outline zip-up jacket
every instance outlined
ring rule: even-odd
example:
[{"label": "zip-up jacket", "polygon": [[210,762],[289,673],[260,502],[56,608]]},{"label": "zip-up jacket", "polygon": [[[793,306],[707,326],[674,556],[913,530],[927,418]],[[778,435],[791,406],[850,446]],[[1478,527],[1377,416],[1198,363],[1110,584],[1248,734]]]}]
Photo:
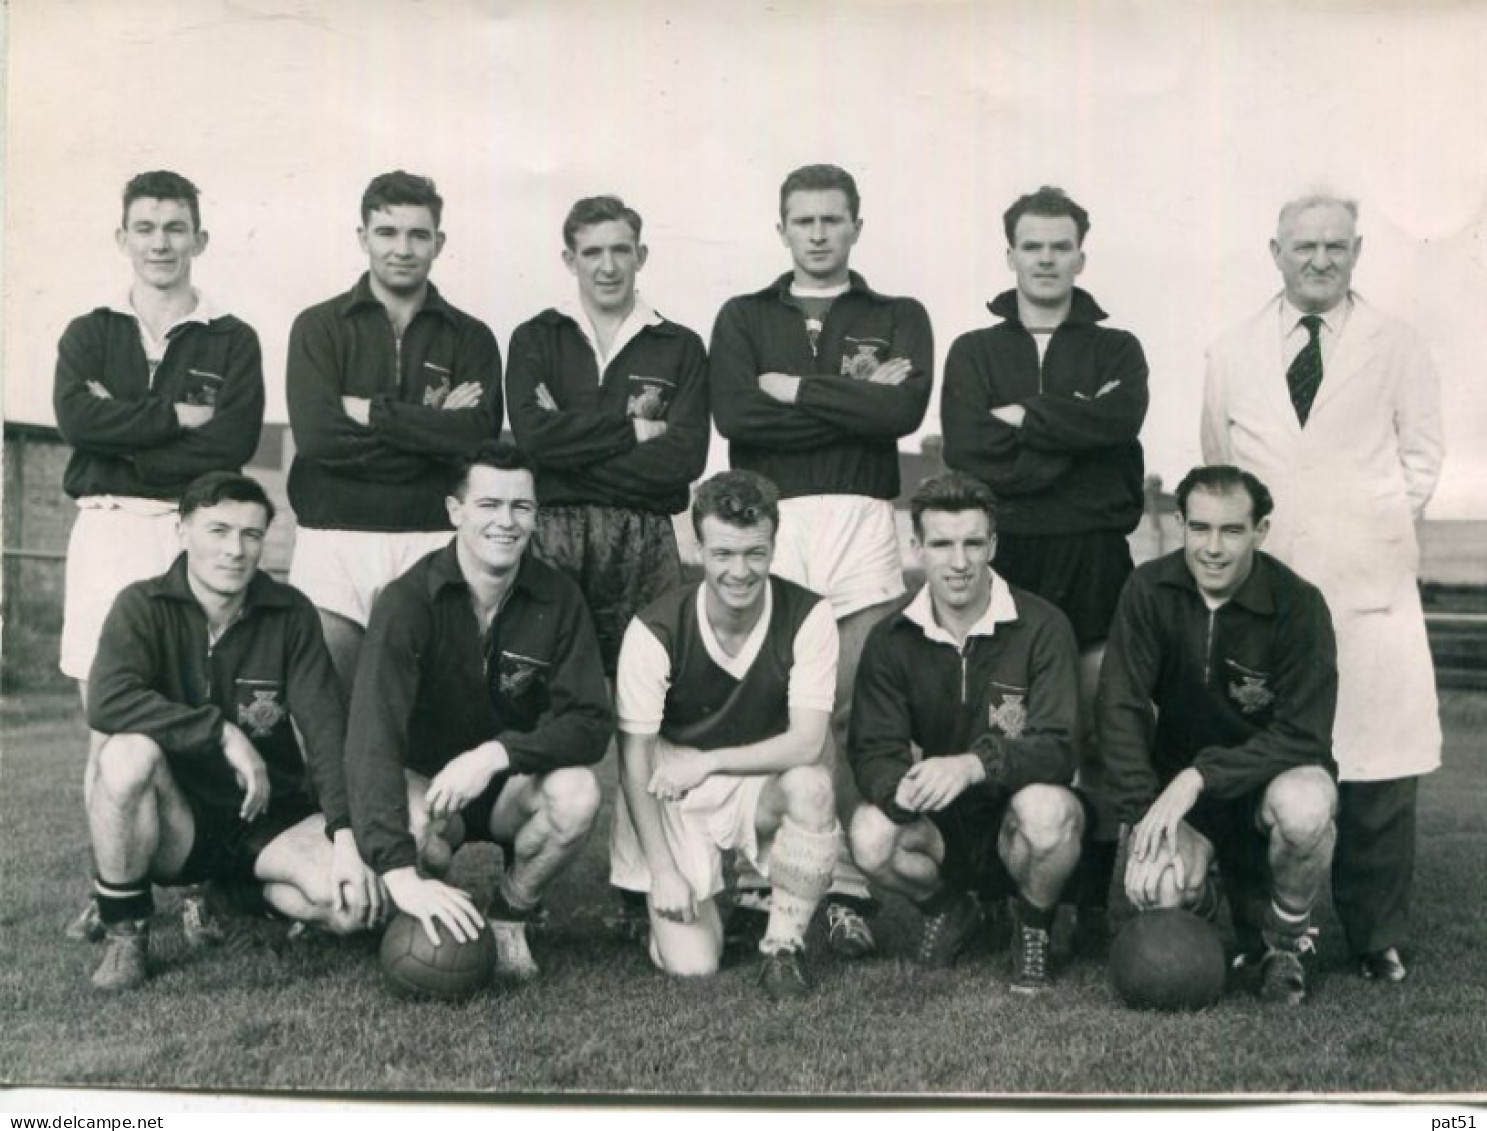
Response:
[{"label": "zip-up jacket", "polygon": [[[789,292],[792,275],[787,273],[759,292],[730,299],[718,314],[709,351],[709,394],[717,430],[730,441],[730,466],[759,472],[775,482],[782,497],[846,494],[892,499],[900,492],[897,440],[920,427],[929,401],[933,371],[933,339],[928,314],[917,300],[879,295],[854,271],[849,290],[832,302],[813,353],[801,307]],[[771,371],[802,378],[795,404],[783,404],[762,391],[756,378]],[[875,384],[867,378],[878,366],[896,357],[911,360],[913,372],[899,385]]]},{"label": "zip-up jacket", "polygon": [[[60,339],[53,400],[59,431],[73,448],[63,477],[68,496],[117,495],[176,501],[190,482],[210,470],[238,470],[251,458],[259,442],[265,398],[259,342],[253,329],[233,315],[223,315],[206,322],[183,322],[170,331],[165,353],[152,378],[135,317],[102,306],[72,321]],[[176,404],[213,407],[213,418],[198,428],[184,428],[177,422]],[[88,382],[95,382],[111,394],[107,399],[93,395]]]},{"label": "zip-up jacket", "polygon": [[[705,350],[698,335],[667,319],[645,326],[610,361],[601,377],[595,352],[571,316],[550,308],[519,327],[512,336],[504,385],[514,438],[539,463],[538,498],[541,505],[602,504],[661,514],[677,514],[688,507],[691,485],[704,471],[709,440]],[[637,442],[632,419],[665,420],[667,432],[643,443]]]},{"label": "zip-up jacket", "polygon": [[973,631],[958,649],[948,638],[933,640],[907,611],[918,601],[927,606],[919,594],[904,600],[868,634],[856,678],[849,741],[849,757],[860,794],[896,823],[910,823],[923,815],[900,808],[895,799],[900,782],[914,763],[913,746],[927,758],[976,752],[987,772],[986,784],[1014,792],[1032,783],[1070,784],[1076,767],[1073,740],[1077,705],[1076,643],[1068,621],[1054,605],[997,577],[993,583],[1010,593],[1009,609],[989,633]]},{"label": "zip-up jacket", "polygon": [[[444,501],[450,487],[453,467],[464,455],[498,434],[502,415],[500,350],[488,326],[448,304],[430,283],[424,303],[399,338],[364,274],[350,292],[305,310],[296,318],[289,339],[286,388],[289,416],[296,449],[288,481],[289,498],[300,524],[313,528],[400,532],[445,530],[449,526]],[[452,389],[474,380],[485,390],[478,406],[450,411],[441,407]],[[345,396],[370,399],[370,422],[364,426],[346,414],[340,399]]]},{"label": "zip-up jacket", "polygon": [[[161,747],[180,786],[209,809],[236,812],[244,796],[221,749],[224,721],[242,730],[267,764],[271,801],[306,792],[306,766],[330,833],[350,825],[343,765],[345,707],[314,606],[303,594],[260,571],[251,579],[239,617],[210,645],[206,615],[188,585],[186,556],[181,554],[166,574],[125,587],[107,617],[88,681],[88,726],[103,734],[141,734]],[[295,729],[304,739],[303,753]]]},{"label": "zip-up jacket", "polygon": [[1122,822],[1136,824],[1164,786],[1189,765],[1200,771],[1205,795],[1231,800],[1261,788],[1280,773],[1297,766],[1318,765],[1337,777],[1330,744],[1337,692],[1336,648],[1330,615],[1320,591],[1271,556],[1256,552],[1251,574],[1227,602],[1213,611],[1205,604],[1180,550],[1139,567],[1123,589],[1102,667],[1097,704],[1099,746],[1108,793]]},{"label": "zip-up jacket", "polygon": [[[941,415],[946,465],[986,482],[998,497],[998,531],[1015,535],[1063,535],[1105,530],[1133,531],[1143,514],[1143,453],[1138,438],[1148,404],[1148,368],[1141,346],[1131,333],[1097,325],[1108,316],[1088,293],[1075,287],[1069,316],[1050,336],[1041,364],[1034,336],[1019,322],[1016,290],[1001,293],[987,308],[1005,321],[959,336],[946,359]],[[1021,427],[1015,427],[991,416],[992,409],[1020,404],[1027,412]]]},{"label": "zip-up jacket", "polygon": [[374,608],[360,655],[350,710],[347,775],[354,830],[364,859],[380,874],[416,863],[417,852],[408,824],[404,767],[430,778],[456,757],[490,740],[498,740],[510,754],[510,772],[529,775],[601,761],[615,725],[595,634],[581,591],[566,576],[527,553],[506,599],[482,639],[468,585],[459,567],[455,542],[424,557],[385,589]]}]

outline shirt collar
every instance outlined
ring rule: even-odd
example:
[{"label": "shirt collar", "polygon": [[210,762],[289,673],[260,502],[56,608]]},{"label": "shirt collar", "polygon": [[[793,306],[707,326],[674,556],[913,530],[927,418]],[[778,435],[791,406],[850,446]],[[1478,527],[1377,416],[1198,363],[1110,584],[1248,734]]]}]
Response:
[{"label": "shirt collar", "polygon": [[[615,336],[615,343],[617,347],[627,342],[644,328],[659,326],[664,320],[637,291],[632,310],[620,326]],[[577,297],[570,296],[554,308],[557,312],[575,323],[580,332],[598,355],[599,351],[588,314]],[[611,352],[611,357],[620,351],[616,348]]]},{"label": "shirt collar", "polygon": [[[224,314],[206,293],[196,288],[192,288],[192,293],[197,303],[191,312],[183,316],[166,329],[167,334],[178,326],[194,322],[206,325]],[[139,315],[132,305],[131,290],[127,287],[121,295],[108,305],[107,309],[127,316],[139,321]]]},{"label": "shirt collar", "polygon": [[[1345,300],[1326,312],[1321,312],[1317,315],[1330,335],[1335,336],[1341,333],[1352,310],[1354,297],[1350,291]],[[1281,333],[1284,338],[1297,329],[1304,314],[1292,304],[1283,291],[1279,301]]]},{"label": "shirt collar", "polygon": [[[1239,588],[1224,605],[1236,605],[1259,615],[1272,615],[1275,610],[1274,581],[1270,558],[1264,553],[1257,550],[1250,574]],[[1190,592],[1194,600],[1202,602],[1203,598],[1185,560],[1184,551],[1178,549],[1153,563],[1160,584]]]},{"label": "shirt collar", "polygon": [[[798,302],[789,290],[795,278],[792,270],[780,276],[757,294],[762,297],[775,296],[791,306]],[[873,301],[883,303],[891,302],[892,299],[873,290],[858,272],[848,270],[848,294],[858,294]]]},{"label": "shirt collar", "polygon": [[[382,304],[370,287],[370,272],[364,272],[353,287],[343,298],[339,307],[340,314],[346,316],[361,308],[369,305],[381,308]],[[424,300],[417,314],[428,312],[441,316],[453,325],[456,321],[456,311],[442,296],[434,284],[429,282],[426,288]]]},{"label": "shirt collar", "polygon": [[[967,636],[994,636],[996,624],[1014,622],[1019,618],[1015,600],[1007,583],[988,567],[991,580],[989,605],[982,616],[968,631]],[[929,583],[925,582],[900,615],[916,625],[928,640],[949,644],[958,649],[962,647],[949,632],[935,620]]]},{"label": "shirt collar", "polygon": [[[1109,317],[1090,293],[1076,286],[1072,293],[1070,309],[1064,323],[1096,323]],[[1020,323],[1017,289],[1013,288],[998,295],[986,306],[991,313],[1006,320]]]},{"label": "shirt collar", "polygon": [[[250,581],[242,608],[244,615],[257,607],[289,607],[293,601],[288,588],[275,580],[260,567]],[[186,552],[181,551],[165,574],[155,579],[154,595],[170,600],[199,606],[199,602],[189,583]]]},{"label": "shirt collar", "polygon": [[[455,586],[468,589],[469,585],[461,570],[457,554],[457,535],[445,546],[434,553],[426,579],[428,596],[434,599],[444,587]],[[547,568],[541,562],[534,560],[529,547],[518,566],[516,577],[512,584],[511,592],[521,591],[531,597],[540,599],[542,595],[542,571]]]}]

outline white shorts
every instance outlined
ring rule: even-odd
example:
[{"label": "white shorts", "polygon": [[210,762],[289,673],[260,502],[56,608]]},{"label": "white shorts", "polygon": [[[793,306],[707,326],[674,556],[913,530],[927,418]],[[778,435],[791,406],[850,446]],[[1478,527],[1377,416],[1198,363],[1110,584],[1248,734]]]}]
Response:
[{"label": "white shorts", "polygon": [[166,573],[180,552],[177,509],[170,502],[94,495],[78,501],[79,511],[71,532],[66,559],[64,613],[59,665],[63,674],[78,680],[87,680],[107,614],[119,592],[130,584]]},{"label": "white shorts", "polygon": [[781,520],[771,572],[829,598],[838,621],[853,612],[895,599],[904,593],[897,524],[891,502],[856,495],[824,495],[783,499],[779,504]]},{"label": "white shorts", "polygon": [[413,566],[421,557],[448,544],[454,532],[376,532],[302,528],[297,529],[288,583],[305,593],[317,608],[340,616],[366,628],[376,598],[389,583]]},{"label": "white shorts", "polygon": [[[768,861],[761,858],[755,824],[760,798],[770,775],[714,775],[678,802],[660,802],[663,833],[673,859],[699,902],[713,898],[724,889],[722,852],[735,849],[764,877],[768,877]],[[652,880],[647,861],[632,823],[622,789],[616,797],[610,847],[610,884],[631,891],[650,892]]]}]

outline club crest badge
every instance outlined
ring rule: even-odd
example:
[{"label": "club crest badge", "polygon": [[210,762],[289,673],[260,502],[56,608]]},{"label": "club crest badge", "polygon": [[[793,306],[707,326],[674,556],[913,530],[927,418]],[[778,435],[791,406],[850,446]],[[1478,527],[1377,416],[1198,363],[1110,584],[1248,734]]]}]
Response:
[{"label": "club crest badge", "polygon": [[502,652],[500,657],[499,678],[499,691],[501,695],[517,699],[527,694],[537,686],[548,665],[541,661],[510,652]]},{"label": "club crest badge", "polygon": [[280,699],[280,693],[277,688],[271,687],[267,689],[251,688],[252,699],[247,702],[240,702],[238,708],[238,724],[250,738],[267,738],[287,718],[287,712]]},{"label": "club crest badge", "polygon": [[844,343],[848,350],[843,353],[840,366],[841,375],[860,380],[870,379],[876,372],[888,352],[888,342],[878,339],[859,339],[848,337]]},{"label": "club crest badge", "polygon": [[663,418],[668,404],[669,383],[659,379],[632,375],[629,379],[634,390],[627,399],[627,415],[633,419],[657,420]]},{"label": "club crest badge", "polygon": [[988,708],[988,717],[990,725],[1006,737],[1013,739],[1020,738],[1026,730],[1028,713],[1024,694],[1003,694],[1001,704]]},{"label": "club crest badge", "polygon": [[1229,687],[1229,695],[1238,706],[1241,712],[1246,715],[1256,714],[1270,707],[1276,697],[1266,684],[1266,677],[1243,675],[1238,682],[1230,682]]},{"label": "club crest badge", "polygon": [[445,374],[438,385],[426,387],[423,394],[422,403],[425,407],[440,408],[452,390],[449,376]]}]

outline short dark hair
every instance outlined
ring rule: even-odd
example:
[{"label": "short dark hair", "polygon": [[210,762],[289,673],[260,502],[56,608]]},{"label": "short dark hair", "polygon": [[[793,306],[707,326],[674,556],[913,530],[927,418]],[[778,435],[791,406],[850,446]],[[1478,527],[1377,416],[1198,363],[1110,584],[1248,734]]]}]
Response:
[{"label": "short dark hair", "polygon": [[1249,472],[1231,465],[1211,465],[1192,468],[1178,484],[1175,494],[1178,513],[1185,519],[1187,514],[1187,501],[1193,490],[1201,490],[1212,494],[1223,495],[1242,490],[1248,494],[1252,505],[1252,522],[1257,525],[1272,513],[1274,505],[1271,493],[1259,479]]},{"label": "short dark hair", "polygon": [[182,495],[178,506],[180,519],[184,520],[197,510],[228,501],[259,504],[266,510],[267,524],[272,524],[277,509],[261,484],[251,477],[230,471],[212,471],[199,476],[188,485]]},{"label": "short dark hair", "polygon": [[996,501],[991,489],[979,480],[958,471],[948,471],[921,481],[910,498],[910,512],[912,527],[917,538],[923,535],[922,516],[927,510],[954,513],[970,510],[981,510],[986,514],[990,530],[996,532]]},{"label": "short dark hair", "polygon": [[1006,210],[1003,217],[1005,234],[1009,247],[1015,247],[1015,232],[1018,221],[1026,214],[1047,217],[1069,217],[1074,220],[1077,231],[1077,242],[1081,245],[1090,227],[1088,212],[1071,199],[1061,188],[1044,185],[1035,192],[1021,196]]},{"label": "short dark hair", "polygon": [[138,174],[130,179],[124,187],[122,195],[122,215],[121,226],[127,226],[129,209],[134,201],[140,199],[150,199],[180,201],[187,205],[196,233],[201,231],[199,191],[193,183],[179,174],[166,170],[157,170]]},{"label": "short dark hair", "polygon": [[778,489],[771,480],[755,472],[744,470],[731,470],[716,474],[698,485],[692,504],[692,521],[694,533],[701,540],[703,518],[714,517],[735,527],[753,527],[766,520],[770,521],[772,534],[777,534],[779,528]]},{"label": "short dark hair", "polygon": [[613,195],[601,195],[581,199],[572,206],[563,224],[563,237],[565,246],[571,251],[575,246],[576,235],[583,228],[610,221],[621,221],[630,225],[637,245],[640,241],[643,221],[639,213],[626,205],[622,199]]},{"label": "short dark hair", "polygon": [[361,203],[361,217],[364,225],[368,222],[373,211],[385,210],[393,206],[423,206],[430,210],[437,230],[441,225],[443,202],[432,179],[400,170],[373,177],[363,195]]},{"label": "short dark hair", "polygon": [[830,164],[815,164],[797,168],[786,177],[780,188],[779,205],[781,220],[786,217],[787,202],[790,195],[797,191],[821,191],[840,190],[845,194],[852,220],[859,218],[860,197],[856,183],[851,174],[838,166]]},{"label": "short dark hair", "polygon": [[468,487],[470,474],[474,467],[482,466],[505,471],[526,470],[532,477],[535,485],[537,474],[536,463],[530,455],[515,445],[504,440],[488,440],[467,454],[459,461],[449,494],[462,500]]}]

